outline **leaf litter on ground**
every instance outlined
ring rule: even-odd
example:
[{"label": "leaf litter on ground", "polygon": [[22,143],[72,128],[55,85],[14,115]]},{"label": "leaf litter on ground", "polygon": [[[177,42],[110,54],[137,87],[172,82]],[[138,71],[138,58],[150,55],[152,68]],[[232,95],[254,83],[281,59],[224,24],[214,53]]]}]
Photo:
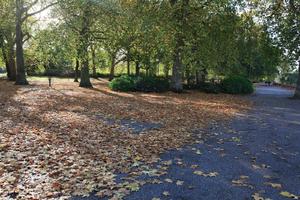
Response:
[{"label": "leaf litter on ground", "polygon": [[[106,80],[93,81],[94,89],[79,88],[77,84],[70,81],[63,80],[49,88],[46,81],[34,81],[31,86],[21,87],[0,79],[0,182],[1,187],[0,198],[4,199],[13,194],[19,199],[48,199],[55,198],[66,199],[73,195],[87,196],[92,192],[97,191],[99,196],[105,196],[117,198],[122,197],[133,191],[137,191],[143,183],[134,180],[137,177],[145,173],[151,176],[159,176],[164,174],[170,162],[166,162],[164,167],[157,169],[150,168],[152,164],[158,162],[160,154],[169,150],[183,147],[184,145],[202,141],[203,134],[196,135],[192,130],[203,129],[211,123],[225,122],[243,110],[247,110],[251,104],[242,98],[223,94],[213,95],[196,92],[190,92],[182,94],[168,93],[159,94],[149,93],[121,93],[109,91]],[[132,131],[118,128],[118,124],[109,124],[96,117],[100,115],[117,120],[127,119],[147,123],[158,123],[164,125],[160,128],[146,131],[145,134],[132,134]],[[116,178],[117,173],[127,173],[133,180],[126,183],[117,183]]]}]

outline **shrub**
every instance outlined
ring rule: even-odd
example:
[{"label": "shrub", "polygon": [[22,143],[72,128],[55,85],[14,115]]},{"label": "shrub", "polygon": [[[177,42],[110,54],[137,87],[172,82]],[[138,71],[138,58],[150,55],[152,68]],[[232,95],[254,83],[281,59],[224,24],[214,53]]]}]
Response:
[{"label": "shrub", "polygon": [[249,94],[253,93],[254,90],[252,82],[245,78],[240,76],[232,76],[224,79],[221,83],[221,85],[223,92],[231,94]]},{"label": "shrub", "polygon": [[123,75],[123,76],[113,79],[109,84],[110,89],[114,90],[115,91],[120,91],[124,92],[133,91],[135,90],[135,83],[134,78],[131,77],[126,75]]},{"label": "shrub", "polygon": [[207,82],[209,83],[203,83],[203,85],[201,85],[200,90],[206,92],[206,93],[210,93],[217,94],[221,92],[221,88],[219,84],[215,83]]},{"label": "shrub", "polygon": [[146,92],[164,92],[169,90],[170,86],[169,81],[166,79],[152,76],[150,77],[144,76],[142,77],[138,77],[135,81],[135,88],[137,91]]}]

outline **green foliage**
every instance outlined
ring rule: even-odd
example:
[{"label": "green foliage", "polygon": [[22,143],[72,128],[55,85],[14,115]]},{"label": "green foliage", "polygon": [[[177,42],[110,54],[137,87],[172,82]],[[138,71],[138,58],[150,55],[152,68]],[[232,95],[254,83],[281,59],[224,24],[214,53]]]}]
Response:
[{"label": "green foliage", "polygon": [[296,85],[298,78],[298,73],[285,73],[287,74],[283,74],[280,79],[280,82],[284,84],[292,85]]},{"label": "green foliage", "polygon": [[220,84],[208,82],[207,83],[203,83],[200,87],[199,90],[207,93],[217,94],[221,92],[222,91],[221,88]]},{"label": "green foliage", "polygon": [[109,86],[112,90],[117,91],[127,92],[130,91],[151,92],[164,92],[169,90],[170,86],[168,79],[161,78],[159,77],[150,76],[132,77],[127,75],[123,75],[120,77],[116,78],[112,81],[109,84]]},{"label": "green foliage", "polygon": [[152,76],[146,77],[148,76],[141,76],[143,77],[138,77],[135,81],[135,87],[137,91],[146,92],[164,92],[169,90],[170,88],[170,84],[168,80],[168,79]]},{"label": "green foliage", "polygon": [[[208,73],[202,78],[204,82],[208,75],[222,77],[232,74],[244,76],[252,80],[257,80],[265,78],[272,79],[278,74],[284,52],[288,49],[287,55],[293,55],[292,64],[298,56],[296,48],[298,43],[291,27],[299,27],[298,16],[294,16],[293,12],[288,15],[282,15],[282,13],[288,14],[287,5],[283,4],[275,18],[268,24],[256,23],[261,20],[255,20],[255,7],[249,11],[242,1],[225,0],[219,1],[174,0],[150,1],[115,1],[107,0],[99,1],[57,0],[57,4],[51,9],[52,15],[61,19],[40,29],[34,29],[29,20],[35,21],[34,17],[28,19],[23,26],[26,42],[30,48],[25,48],[27,73],[44,72],[63,74],[74,70],[76,61],[79,61],[79,67],[84,75],[85,79],[89,79],[89,71],[110,74],[110,78],[125,73],[138,76],[143,73],[147,75],[160,76],[163,72],[166,77],[172,76],[172,82],[176,81],[180,85],[186,80],[191,84],[197,82],[199,72],[204,71]],[[0,48],[8,50],[12,43],[15,29],[14,20],[14,1],[2,0],[0,6],[0,27]],[[136,80],[136,90],[145,91],[165,91],[168,86],[167,80],[144,78],[140,78]],[[209,84],[201,87],[202,91],[218,93],[218,86]],[[280,41],[281,45],[277,45],[276,38],[279,34],[284,41]],[[27,3],[34,0],[26,0]],[[9,45],[5,41],[11,41]],[[1,34],[3,39],[1,44]],[[27,37],[31,35],[35,37]]]},{"label": "green foliage", "polygon": [[232,76],[225,78],[221,83],[221,85],[223,92],[231,94],[249,94],[253,93],[254,89],[252,82],[245,78],[240,76]]},{"label": "green foliage", "polygon": [[134,78],[126,75],[122,75],[121,77],[116,78],[112,80],[109,84],[110,89],[114,90],[115,91],[120,91],[125,92],[134,91],[135,89],[135,82]]}]

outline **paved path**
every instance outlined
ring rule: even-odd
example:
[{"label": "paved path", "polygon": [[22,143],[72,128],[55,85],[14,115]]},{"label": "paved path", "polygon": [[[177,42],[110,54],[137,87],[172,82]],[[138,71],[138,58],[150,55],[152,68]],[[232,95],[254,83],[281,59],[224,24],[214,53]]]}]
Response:
[{"label": "paved path", "polygon": [[259,87],[254,95],[248,98],[254,101],[254,109],[247,115],[240,115],[227,126],[214,125],[209,131],[211,136],[201,143],[178,150],[166,153],[161,157],[163,161],[173,161],[169,167],[168,174],[160,177],[162,184],[146,184],[137,192],[133,193],[124,199],[131,200],[150,200],[154,199],[193,200],[204,200],[263,199],[289,199],[283,196],[289,196],[295,199],[300,198],[300,101],[287,99],[293,92],[284,89],[271,87]]},{"label": "paved path", "polygon": [[256,90],[256,94],[260,96],[264,96],[268,95],[275,96],[288,97],[293,95],[294,91],[292,90],[287,89],[279,87],[267,86],[258,86]]}]

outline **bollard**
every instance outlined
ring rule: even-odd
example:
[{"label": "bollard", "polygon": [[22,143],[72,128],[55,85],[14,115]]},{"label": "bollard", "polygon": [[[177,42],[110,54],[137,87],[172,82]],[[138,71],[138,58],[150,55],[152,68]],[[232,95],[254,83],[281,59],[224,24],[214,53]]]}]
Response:
[{"label": "bollard", "polygon": [[48,77],[49,85],[49,87],[52,87],[52,81],[51,77]]}]

